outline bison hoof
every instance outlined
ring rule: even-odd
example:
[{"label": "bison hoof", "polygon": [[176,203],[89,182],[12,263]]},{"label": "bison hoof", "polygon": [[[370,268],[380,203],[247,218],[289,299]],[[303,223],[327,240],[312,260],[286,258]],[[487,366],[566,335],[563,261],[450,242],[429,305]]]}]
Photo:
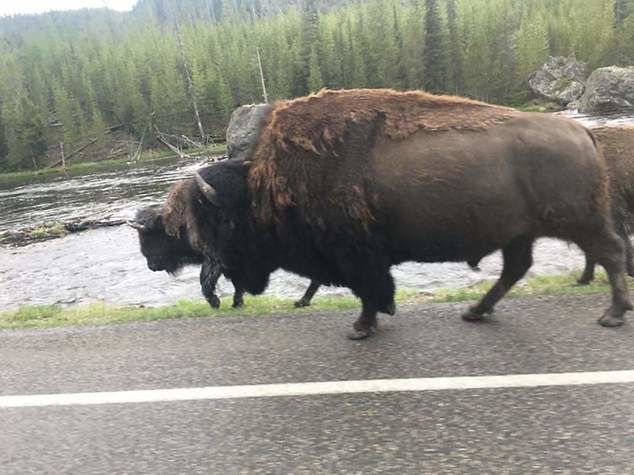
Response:
[{"label": "bison hoof", "polygon": [[359,340],[366,339],[376,333],[377,326],[361,329],[353,328],[352,332],[348,333],[347,337],[351,340]]},{"label": "bison hoof", "polygon": [[605,327],[617,327],[622,326],[625,322],[624,318],[612,315],[611,315],[609,311],[605,314],[598,320],[599,324]]},{"label": "bison hoof", "polygon": [[484,315],[479,313],[476,313],[473,309],[469,308],[467,311],[462,314],[462,319],[465,321],[472,322],[476,322],[484,320]]},{"label": "bison hoof", "polygon": [[582,276],[582,277],[577,280],[577,284],[581,286],[589,285],[592,281],[594,279],[590,278],[587,278]]},{"label": "bison hoof", "polygon": [[237,301],[239,302],[235,302],[232,304],[232,308],[242,308],[244,306],[244,302],[242,301]]},{"label": "bison hoof", "polygon": [[303,299],[300,299],[294,303],[295,308],[301,308],[305,307],[310,306],[310,302]]},{"label": "bison hoof", "polygon": [[208,299],[208,302],[211,307],[215,309],[219,308],[221,303],[220,299],[216,296],[214,295]]},{"label": "bison hoof", "polygon": [[381,310],[381,312],[391,316],[395,315],[396,311],[396,305],[394,301],[391,301],[386,307]]}]

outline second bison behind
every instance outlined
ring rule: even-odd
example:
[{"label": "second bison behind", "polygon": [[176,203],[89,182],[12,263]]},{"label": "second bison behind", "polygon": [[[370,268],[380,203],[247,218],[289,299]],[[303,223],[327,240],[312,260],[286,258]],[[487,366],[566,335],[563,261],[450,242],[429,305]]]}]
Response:
[{"label": "second bison behind", "polygon": [[324,91],[309,97],[276,104],[263,126],[259,139],[247,161],[227,161],[202,169],[199,174],[170,193],[179,206],[165,206],[151,219],[153,240],[186,239],[194,249],[218,256],[223,266],[250,294],[263,292],[274,269],[282,268],[322,283],[349,287],[362,301],[362,311],[353,328],[351,338],[364,338],[376,331],[377,313],[393,311],[394,284],[389,267],[402,262],[474,261],[501,248],[504,259],[503,275],[488,293],[462,316],[468,320],[480,320],[531,267],[533,242],[544,235],[573,242],[607,269],[612,289],[612,303],[599,321],[606,326],[622,325],[624,313],[631,308],[625,280],[622,245],[611,224],[606,166],[589,131],[574,121],[546,115],[525,113],[459,98],[430,95],[422,92],[401,93],[389,90],[352,90],[348,91]]},{"label": "second bison behind", "polygon": [[[631,232],[634,214],[634,126],[620,126],[618,127],[600,127],[593,130],[605,157],[609,176],[613,223],[616,231],[622,239],[625,246],[625,258],[627,274],[634,277],[634,254],[629,236]],[[586,256],[586,264],[584,272],[578,281],[581,284],[588,284],[594,279],[595,260],[590,256]]]}]

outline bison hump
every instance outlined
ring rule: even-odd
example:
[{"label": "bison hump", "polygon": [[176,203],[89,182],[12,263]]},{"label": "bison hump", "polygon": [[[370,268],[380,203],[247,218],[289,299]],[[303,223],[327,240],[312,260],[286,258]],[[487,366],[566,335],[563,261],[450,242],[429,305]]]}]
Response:
[{"label": "bison hump", "polygon": [[434,95],[421,91],[400,92],[389,89],[323,90],[313,95],[279,103],[274,107],[268,129],[281,148],[292,144],[314,153],[328,153],[335,143],[344,139],[352,126],[369,124],[380,118],[383,122],[382,134],[393,140],[402,140],[421,130],[438,132],[452,130],[482,130],[510,119],[519,113],[514,109],[492,105],[460,97]]},{"label": "bison hump", "polygon": [[265,124],[252,157],[253,163],[249,176],[249,185],[256,214],[262,223],[280,223],[287,219],[290,207],[307,223],[324,223],[331,226],[346,226],[352,229],[367,230],[374,218],[372,197],[375,196],[372,177],[368,174],[370,150],[378,137],[396,141],[403,140],[421,130],[437,133],[452,130],[483,130],[519,115],[516,110],[457,97],[432,95],[421,91],[399,92],[388,89],[357,89],[353,90],[323,90],[307,97],[276,103]]}]

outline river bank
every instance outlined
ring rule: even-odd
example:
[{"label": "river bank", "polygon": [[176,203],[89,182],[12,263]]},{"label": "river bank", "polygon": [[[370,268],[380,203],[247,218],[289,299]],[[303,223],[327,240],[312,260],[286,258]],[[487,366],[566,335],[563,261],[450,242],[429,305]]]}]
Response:
[{"label": "river bank", "polygon": [[[110,171],[124,169],[128,166],[139,163],[146,164],[154,162],[159,162],[168,159],[172,159],[177,157],[173,151],[161,149],[150,149],[140,154],[138,160],[132,161],[127,158],[121,159],[107,159],[96,161],[81,162],[69,164],[66,168],[62,168],[61,166],[12,172],[0,173],[0,186],[4,186],[21,183],[20,182],[43,179],[48,177],[65,176],[73,176],[98,172],[103,171]],[[218,143],[199,148],[188,150],[187,154],[191,157],[211,156],[224,154],[227,146],[223,143]]]}]

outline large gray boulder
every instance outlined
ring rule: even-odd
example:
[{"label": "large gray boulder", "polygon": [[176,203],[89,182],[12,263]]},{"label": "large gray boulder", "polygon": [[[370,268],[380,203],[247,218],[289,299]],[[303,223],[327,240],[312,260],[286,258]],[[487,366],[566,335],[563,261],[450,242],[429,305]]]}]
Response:
[{"label": "large gray boulder", "polygon": [[241,106],[233,111],[226,131],[227,153],[230,159],[242,159],[247,157],[258,140],[263,123],[273,108],[267,104],[252,104]]},{"label": "large gray boulder", "polygon": [[551,56],[545,64],[537,71],[530,76],[528,82],[532,91],[538,95],[555,102],[565,105],[579,98],[584,92],[587,75],[587,69],[586,64],[578,61],[573,57],[566,58],[561,56],[555,57]]},{"label": "large gray boulder", "polygon": [[614,66],[596,69],[590,76],[586,84],[586,89],[583,95],[578,102],[578,108],[580,112],[589,113],[609,113],[627,110],[634,110],[634,67],[627,67],[625,68]]}]

